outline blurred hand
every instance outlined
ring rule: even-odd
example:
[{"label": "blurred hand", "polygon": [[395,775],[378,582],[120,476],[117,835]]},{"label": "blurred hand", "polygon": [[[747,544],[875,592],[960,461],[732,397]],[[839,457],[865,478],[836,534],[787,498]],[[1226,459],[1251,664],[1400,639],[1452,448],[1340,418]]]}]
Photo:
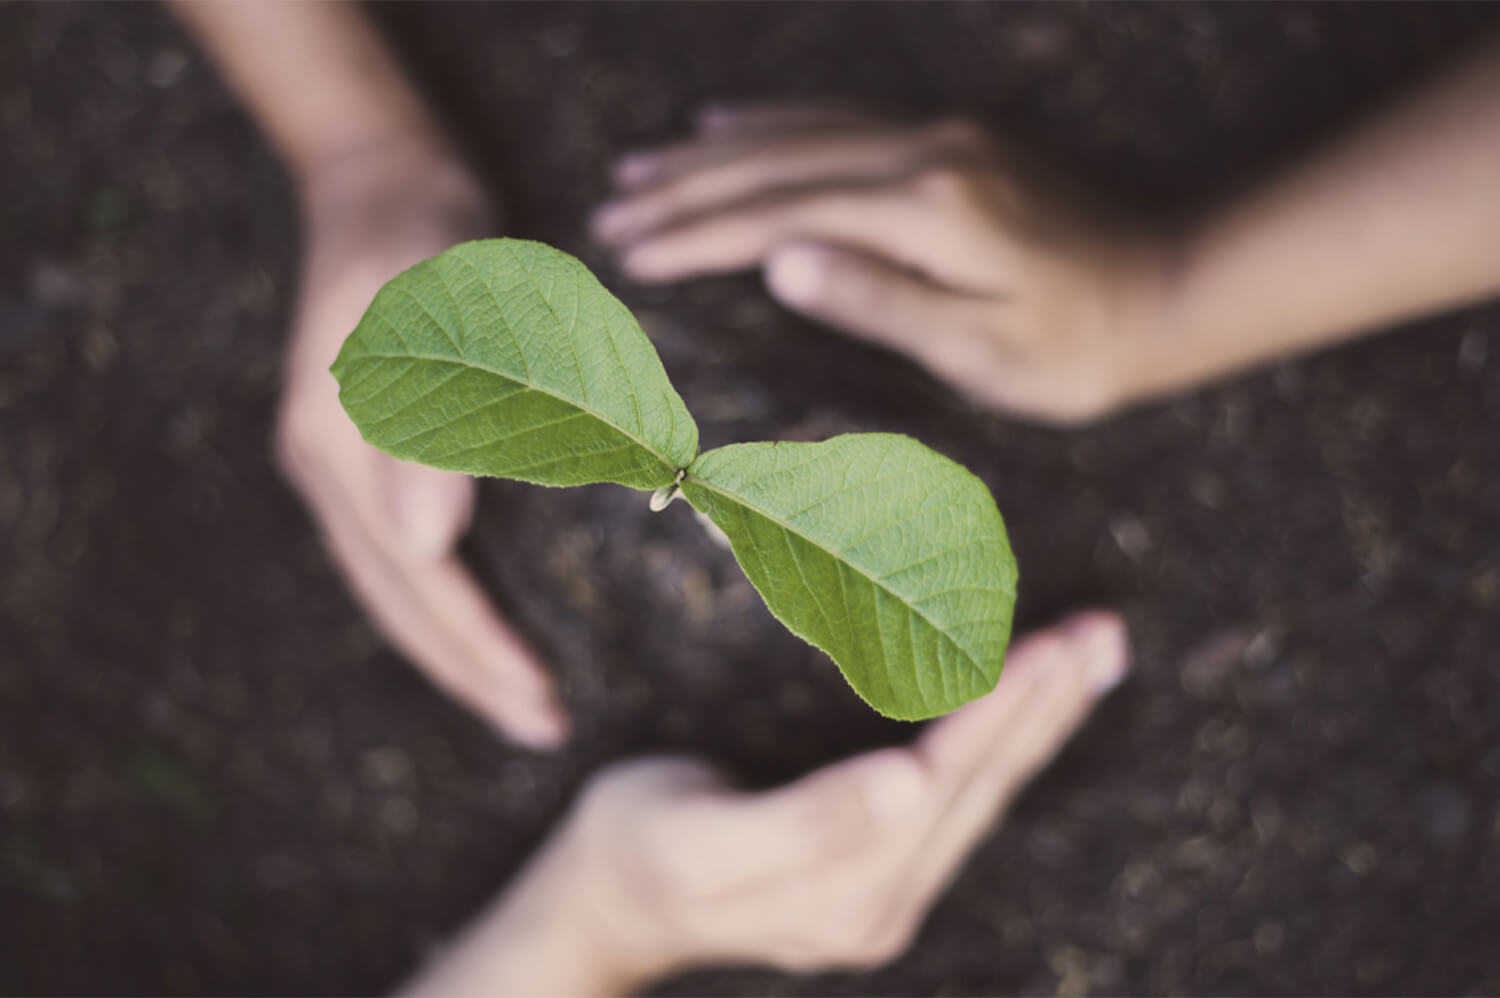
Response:
[{"label": "blurred hand", "polygon": [[305,246],[300,298],[294,318],[277,429],[277,455],[283,471],[311,509],[342,572],[381,631],[441,688],[491,721],[508,737],[532,747],[553,747],[566,735],[566,722],[544,668],[516,634],[497,615],[453,549],[470,522],[476,490],[472,479],[393,459],[365,444],[338,402],[337,385],[328,368],[381,285],[396,274],[458,242],[487,235],[492,224],[486,198],[466,172],[423,148],[394,143],[370,147],[325,165],[304,182]]},{"label": "blurred hand", "polygon": [[1100,416],[1130,397],[1128,353],[1133,336],[1154,326],[1161,305],[1164,251],[1156,239],[1110,224],[980,131],[962,122],[896,127],[846,112],[815,108],[751,108],[705,110],[694,138],[678,146],[626,156],[613,172],[621,194],[594,215],[595,235],[620,252],[623,269],[637,280],[656,282],[748,268],[762,268],[771,293],[789,307],[850,333],[905,353],[979,403],[1047,422],[1072,423]]},{"label": "blurred hand", "polygon": [[1016,793],[1050,760],[1127,668],[1124,623],[1112,613],[1089,612],[1016,643],[994,693],[929,725],[912,747],[872,751],[820,770],[784,788],[754,795],[736,791],[701,761],[659,757],[620,764],[597,775],[557,840],[552,875],[575,885],[574,920],[590,911],[598,921],[595,946],[621,969],[614,980],[636,981],[705,962],[765,963],[797,971],[885,963],[902,953],[964,859]]}]

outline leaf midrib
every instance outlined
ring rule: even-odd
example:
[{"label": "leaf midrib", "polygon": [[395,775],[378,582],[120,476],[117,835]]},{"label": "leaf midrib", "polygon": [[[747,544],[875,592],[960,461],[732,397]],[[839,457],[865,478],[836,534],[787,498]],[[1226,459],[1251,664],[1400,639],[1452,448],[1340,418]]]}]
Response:
[{"label": "leaf midrib", "polygon": [[716,486],[697,476],[688,476],[694,484],[740,505],[765,518],[789,533],[798,537],[817,548],[869,581],[871,585],[895,599],[911,613],[923,620],[935,633],[958,651],[973,672],[983,679],[987,677],[972,654],[962,645],[922,611],[910,603],[884,583],[883,579],[868,574],[841,554],[787,523],[778,516],[741,496]]},{"label": "leaf midrib", "polygon": [[621,426],[613,420],[585,403],[581,403],[542,386],[488,366],[469,361],[412,352],[396,354],[366,352],[350,360],[413,360],[453,366],[485,373],[523,385],[528,389],[553,398],[596,418],[639,445],[663,463],[674,476],[680,469],[676,462],[636,434]]}]

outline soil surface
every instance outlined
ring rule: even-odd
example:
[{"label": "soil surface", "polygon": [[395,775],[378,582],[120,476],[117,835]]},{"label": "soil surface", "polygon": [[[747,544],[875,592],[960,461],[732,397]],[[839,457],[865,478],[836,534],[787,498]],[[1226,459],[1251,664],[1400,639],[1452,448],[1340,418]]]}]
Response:
[{"label": "soil surface", "polygon": [[[842,97],[901,115],[959,111],[987,122],[1119,205],[1161,213],[1192,210],[1262,177],[1456,57],[1500,10],[1465,6],[521,6],[379,7],[377,16],[508,208],[509,230],[582,254],[638,309],[710,444],[881,429],[911,433],[976,470],[997,493],[1022,567],[1021,627],[1100,601],[1127,609],[1138,659],[1135,674],[977,852],[906,958],[877,972],[806,977],[724,969],[663,983],[664,993],[1500,993],[1500,688],[1500,306],[1447,314],[1065,434],[976,413],[906,364],[792,319],[745,277],[646,293],[613,278],[583,228],[614,155],[677,135],[704,98]],[[857,749],[911,736],[862,707],[829,664],[772,622],[728,556],[709,544],[681,505],[658,517],[624,490],[487,486],[469,553],[510,613],[557,666],[579,733],[567,751],[548,758],[509,749],[380,645],[328,563],[305,513],[271,468],[267,439],[299,249],[290,185],[264,143],[185,37],[156,6],[11,4],[0,13],[0,542],[0,991],[8,993],[341,993],[385,990],[516,870],[585,776],[605,760],[661,748],[708,754],[756,785],[780,780]]]}]

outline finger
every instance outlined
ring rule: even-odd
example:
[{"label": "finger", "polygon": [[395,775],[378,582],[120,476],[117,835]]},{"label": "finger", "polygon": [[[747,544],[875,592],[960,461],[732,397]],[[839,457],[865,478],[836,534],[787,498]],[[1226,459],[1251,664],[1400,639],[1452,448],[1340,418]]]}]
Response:
[{"label": "finger", "polygon": [[486,713],[530,743],[550,745],[561,741],[566,732],[566,718],[556,701],[547,671],[520,637],[496,614],[486,596],[451,550],[471,519],[476,488],[472,478],[378,455],[378,477],[385,491],[385,507],[394,513],[396,544],[386,540],[394,532],[363,503],[354,507],[365,516],[367,531],[398,570],[402,581],[448,641],[463,650]]},{"label": "finger", "polygon": [[[505,736],[530,747],[543,749],[555,747],[567,736],[566,720],[548,691],[539,692],[528,674],[540,671],[522,645],[514,642],[515,662],[501,661],[504,649],[496,647],[486,661],[475,656],[460,634],[454,634],[429,603],[433,587],[413,578],[412,567],[388,561],[379,545],[372,542],[354,519],[328,526],[327,535],[331,548],[378,627],[401,652],[449,694],[495,724]],[[444,565],[425,565],[416,570],[431,573],[454,570]]]},{"label": "finger", "polygon": [[994,304],[939,288],[921,276],[883,260],[829,245],[799,243],[773,249],[767,258],[763,273],[771,295],[796,311],[855,336],[906,353],[944,377],[973,376],[966,348],[971,331],[983,321],[983,309]]},{"label": "finger", "polygon": [[1122,679],[1129,665],[1123,620],[1114,612],[1094,610],[1075,614],[1049,629],[1023,637],[1012,644],[1000,679],[993,692],[928,725],[916,745],[924,761],[936,775],[955,788],[982,767],[1008,757],[1012,748],[1030,748],[1027,742],[1012,735],[1017,717],[1027,713],[1040,690],[1063,692],[1068,699],[1085,699],[1105,694]]},{"label": "finger", "polygon": [[507,730],[524,734],[535,744],[557,745],[567,736],[567,717],[557,702],[551,678],[541,662],[521,637],[498,616],[486,595],[456,554],[451,554],[435,563],[408,566],[412,588],[442,629],[465,650],[478,671],[491,716],[498,718]]},{"label": "finger", "polygon": [[752,103],[712,102],[702,106],[694,114],[694,124],[700,133],[713,136],[734,135],[738,136],[776,134],[792,131],[845,129],[869,127],[880,123],[877,117],[854,106],[835,102],[813,103]]},{"label": "finger", "polygon": [[[751,923],[757,891],[799,910],[823,909],[852,925],[869,924],[868,911],[850,910],[839,916],[841,899],[858,906],[882,897],[876,883],[891,883],[892,894],[880,902],[885,912],[866,935],[873,954],[894,955],[911,935],[937,893],[999,807],[1078,724],[1089,703],[1123,667],[1123,652],[1106,661],[1119,647],[1117,618],[1111,614],[1075,617],[1040,639],[1018,641],[995,693],[931,726],[912,749],[883,749],[830,766],[777,791],[743,798],[715,813],[725,827],[715,830],[737,855],[750,858],[749,876],[719,884],[721,928],[739,918]],[[815,965],[828,962],[825,943],[811,939],[805,957]],[[787,952],[797,952],[796,940],[787,940]],[[743,897],[747,905],[728,903]]]},{"label": "finger", "polygon": [[[1056,630],[1049,641],[1019,641],[997,693],[964,711],[941,735],[926,733],[914,749],[882,749],[827,767],[779,790],[724,801],[703,815],[706,823],[691,840],[718,842],[724,847],[704,856],[702,881],[716,887],[716,928],[728,939],[764,932],[764,909],[825,912],[836,923],[827,938],[781,939],[780,951],[811,967],[839,960],[840,944],[828,940],[852,939],[858,954],[868,942],[870,956],[885,959],[900,950],[949,873],[978,836],[973,829],[975,803],[1001,799],[994,780],[984,778],[993,768],[1012,774],[1026,766],[986,765],[997,761],[1014,763],[1020,742],[1046,747],[1052,728],[1066,728],[1064,706],[1076,700],[1077,673],[1069,635],[1089,629],[1071,621]],[[1053,720],[1050,726],[1005,724],[1025,720],[1032,709]],[[885,910],[868,934],[858,929],[871,921],[868,906],[873,901]],[[881,895],[880,883],[893,884],[890,896]],[[1096,673],[1081,684],[1094,689]],[[711,879],[717,863],[720,880]]]},{"label": "finger", "polygon": [[[781,190],[833,184],[858,184],[899,177],[933,158],[953,152],[971,138],[945,124],[936,126],[885,127],[813,133],[797,133],[692,142],[656,153],[650,187],[638,187],[627,198],[604,205],[593,217],[594,235],[606,244],[619,245],[688,218]],[[632,169],[640,169],[641,159],[632,159]]]},{"label": "finger", "polygon": [[900,899],[890,905],[891,919],[921,917],[1001,810],[1056,753],[1085,720],[1102,695],[1119,682],[1128,667],[1124,624],[1117,614],[1097,611],[1076,615],[1047,632],[1017,645],[994,693],[930,726],[916,749],[949,797],[914,851],[906,874],[900,879]]},{"label": "finger", "polygon": [[398,529],[399,538],[408,553],[420,560],[435,560],[452,549],[471,522],[477,486],[471,477],[392,458],[382,458],[378,471],[383,481],[379,487],[387,502],[391,519]]},{"label": "finger", "polygon": [[703,149],[709,146],[701,140],[758,138],[801,131],[844,131],[879,127],[880,122],[871,115],[833,105],[792,105],[711,103],[703,106],[694,114],[694,127],[699,139],[675,146],[635,150],[621,157],[612,168],[611,177],[616,186],[627,191],[659,182],[696,161],[692,156],[680,158],[669,154],[674,149]]},{"label": "finger", "polygon": [[944,286],[988,295],[1003,282],[1010,267],[1005,248],[972,212],[945,210],[945,205],[927,196],[927,180],[905,179],[894,182],[799,194],[764,203],[744,204],[648,235],[625,250],[620,264],[631,277],[646,282],[665,282],[705,274],[730,272],[759,265],[775,247],[795,243],[837,244],[924,274]]},{"label": "finger", "polygon": [[359,507],[344,495],[338,485],[323,478],[303,480],[331,552],[382,634],[447,693],[496,724],[507,737],[534,748],[553,748],[567,736],[567,722],[552,693],[550,681],[528,648],[490,611],[487,602],[454,556],[429,563],[405,556],[398,545],[383,544],[365,527],[365,519],[376,519],[366,512],[346,515]]}]

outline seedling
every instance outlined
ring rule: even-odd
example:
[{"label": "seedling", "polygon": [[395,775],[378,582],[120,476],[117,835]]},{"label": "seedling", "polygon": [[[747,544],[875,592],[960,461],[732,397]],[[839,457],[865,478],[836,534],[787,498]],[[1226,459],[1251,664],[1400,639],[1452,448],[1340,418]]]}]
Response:
[{"label": "seedling", "polygon": [[463,243],[397,276],[380,291],[332,365],[342,404],[369,443],[396,457],[473,475],[507,477],[550,487],[609,482],[651,492],[651,508],[659,511],[679,495],[724,531],[740,564],[772,613],[794,633],[829,654],[859,695],[887,717],[912,720],[936,716],[991,691],[999,676],[1010,634],[1017,572],[1001,516],[987,487],[966,469],[907,436],[851,433],[820,442],[741,443],[699,453],[697,428],[646,336],[628,310],[575,258],[539,243],[502,239]]}]

